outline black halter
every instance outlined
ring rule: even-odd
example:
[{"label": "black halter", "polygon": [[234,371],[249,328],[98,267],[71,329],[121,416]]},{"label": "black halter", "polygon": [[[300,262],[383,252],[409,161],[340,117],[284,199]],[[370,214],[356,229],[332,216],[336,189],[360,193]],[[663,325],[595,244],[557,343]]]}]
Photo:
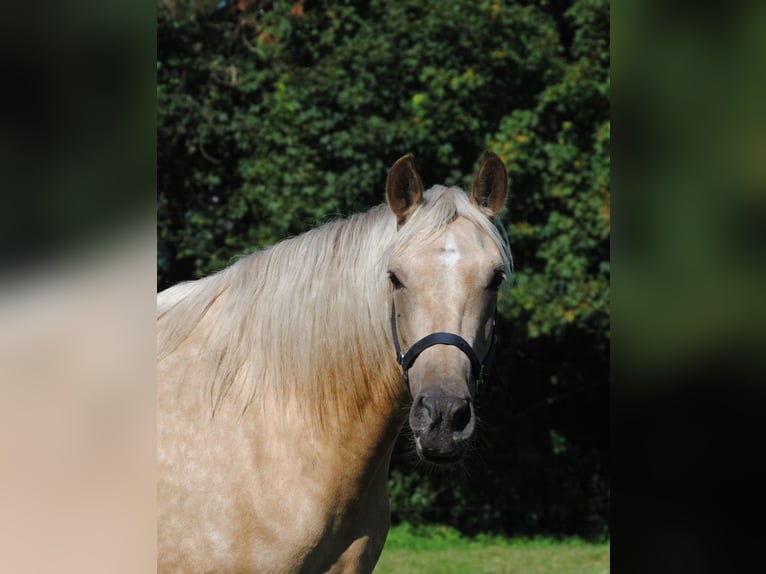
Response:
[{"label": "black halter", "polygon": [[402,368],[402,378],[409,391],[409,384],[408,371],[412,366],[419,355],[428,348],[435,345],[445,345],[454,346],[461,350],[469,359],[475,383],[468,388],[471,396],[475,395],[479,387],[490,372],[494,357],[495,343],[495,334],[496,314],[493,318],[490,347],[482,362],[468,342],[457,334],[442,332],[436,332],[425,336],[412,345],[408,351],[403,354],[399,342],[396,317],[395,304],[392,299],[391,328],[398,363]]}]

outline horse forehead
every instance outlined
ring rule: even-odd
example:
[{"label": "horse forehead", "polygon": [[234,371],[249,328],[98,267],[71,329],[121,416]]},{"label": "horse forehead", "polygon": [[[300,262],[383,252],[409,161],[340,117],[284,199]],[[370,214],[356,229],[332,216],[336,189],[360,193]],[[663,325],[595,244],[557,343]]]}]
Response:
[{"label": "horse forehead", "polygon": [[399,252],[397,259],[430,274],[442,274],[471,269],[475,271],[477,267],[494,264],[502,259],[500,251],[493,239],[473,223],[463,218],[458,218],[436,234],[421,243],[412,245],[406,250]]},{"label": "horse forehead", "polygon": [[468,275],[472,276],[483,267],[493,265],[494,260],[499,257],[499,253],[490,238],[483,236],[480,230],[473,225],[459,226],[451,224],[438,236],[424,246],[420,254],[415,256],[414,261],[418,261],[417,266],[436,281],[447,281],[454,282],[458,276]]},{"label": "horse forehead", "polygon": [[459,219],[447,227],[434,244],[438,260],[447,267],[454,268],[462,260],[471,261],[481,257],[485,253],[489,256],[492,242],[475,225]]}]

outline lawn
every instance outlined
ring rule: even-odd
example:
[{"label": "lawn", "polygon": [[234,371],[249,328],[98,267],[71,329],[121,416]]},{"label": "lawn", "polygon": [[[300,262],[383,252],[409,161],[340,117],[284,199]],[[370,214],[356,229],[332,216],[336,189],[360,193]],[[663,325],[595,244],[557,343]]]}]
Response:
[{"label": "lawn", "polygon": [[451,529],[439,527],[416,531],[407,525],[400,525],[391,529],[381,557],[374,574],[507,574],[547,574],[551,573],[572,574],[607,574],[610,570],[610,542],[590,543],[576,539],[558,541],[550,539],[516,539],[510,540],[498,537],[484,536],[468,539]]}]

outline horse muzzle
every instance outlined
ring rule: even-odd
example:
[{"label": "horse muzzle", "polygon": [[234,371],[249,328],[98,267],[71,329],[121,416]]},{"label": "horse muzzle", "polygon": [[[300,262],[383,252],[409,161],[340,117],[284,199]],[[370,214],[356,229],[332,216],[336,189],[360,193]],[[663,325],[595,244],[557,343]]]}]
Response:
[{"label": "horse muzzle", "polygon": [[461,397],[445,395],[439,388],[431,388],[420,394],[414,401],[409,413],[409,423],[414,435],[417,453],[423,460],[436,464],[451,464],[460,460],[475,429],[475,417],[472,400],[469,396]]}]

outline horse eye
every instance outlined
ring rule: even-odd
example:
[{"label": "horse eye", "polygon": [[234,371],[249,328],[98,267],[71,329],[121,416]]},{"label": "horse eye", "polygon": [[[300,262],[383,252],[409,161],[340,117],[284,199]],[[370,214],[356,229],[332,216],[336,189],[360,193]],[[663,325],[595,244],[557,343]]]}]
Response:
[{"label": "horse eye", "polygon": [[388,276],[390,281],[394,288],[395,289],[400,289],[404,287],[403,283],[398,278],[395,273],[389,271]]},{"label": "horse eye", "polygon": [[505,273],[498,270],[494,275],[490,283],[487,287],[488,290],[493,291],[497,291],[502,283],[505,279]]}]

